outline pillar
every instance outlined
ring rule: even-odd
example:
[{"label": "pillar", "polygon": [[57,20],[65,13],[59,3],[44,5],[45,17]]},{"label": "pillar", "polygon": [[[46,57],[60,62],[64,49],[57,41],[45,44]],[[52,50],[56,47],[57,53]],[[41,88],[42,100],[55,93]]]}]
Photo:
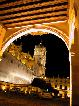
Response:
[{"label": "pillar", "polygon": [[74,36],[74,44],[71,45],[71,54],[73,53],[75,55],[71,55],[71,60],[72,68],[72,105],[74,106],[78,106],[79,104],[79,1],[78,0],[74,0],[74,4],[75,16],[75,23]]},{"label": "pillar", "polygon": [[[78,37],[77,32],[75,31],[75,36],[74,36],[74,39],[75,39],[74,41],[74,45],[71,46],[71,66],[72,66],[72,105],[76,106],[79,105],[79,47],[78,47],[79,45],[78,45],[78,40],[77,37]],[[75,38],[76,38],[76,39]],[[72,54],[73,53],[73,54]]]},{"label": "pillar", "polygon": [[2,25],[0,25],[0,60],[1,62],[1,58],[3,53],[2,52],[2,48],[1,50],[3,41],[6,31],[5,28],[4,29]]},{"label": "pillar", "polygon": [[72,98],[72,102],[71,106],[78,106],[79,104],[79,0],[70,0],[69,15],[69,33],[70,41],[69,45],[70,43],[69,47],[71,54],[71,75],[72,87],[71,85],[72,89],[71,88],[72,91],[72,96],[71,100]]}]

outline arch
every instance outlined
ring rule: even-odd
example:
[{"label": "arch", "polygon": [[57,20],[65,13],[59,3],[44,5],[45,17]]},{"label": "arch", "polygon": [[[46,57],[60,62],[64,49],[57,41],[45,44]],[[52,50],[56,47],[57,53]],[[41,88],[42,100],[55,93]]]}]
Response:
[{"label": "arch", "polygon": [[24,28],[23,28],[20,30],[11,35],[5,42],[3,42],[2,48],[2,52],[4,52],[9,45],[16,39],[26,34],[29,34],[33,32],[42,32],[42,34],[45,33],[50,33],[55,35],[62,39],[65,43],[69,51],[69,39],[67,35],[63,32],[61,30],[57,29],[54,27],[47,26],[45,25],[37,24],[35,25],[28,26]]}]

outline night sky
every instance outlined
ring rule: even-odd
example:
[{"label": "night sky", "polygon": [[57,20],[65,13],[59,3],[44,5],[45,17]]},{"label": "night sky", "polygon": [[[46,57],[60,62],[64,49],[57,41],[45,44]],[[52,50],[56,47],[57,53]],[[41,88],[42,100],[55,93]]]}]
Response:
[{"label": "night sky", "polygon": [[59,77],[57,76],[62,77],[66,77],[70,76],[70,70],[69,65],[70,67],[69,62],[69,52],[65,44],[62,40],[63,39],[61,39],[56,36],[51,34],[47,34],[46,36],[46,34],[42,36],[38,35],[39,36],[33,36],[29,34],[29,36],[22,36],[20,40],[18,37],[17,41],[13,42],[17,45],[22,45],[22,51],[24,52],[28,52],[29,50],[29,52],[33,57],[34,52],[34,48],[36,44],[37,46],[41,41],[43,46],[44,45],[45,46],[47,51],[46,56],[46,71],[45,75],[48,77],[54,77],[52,76]]}]

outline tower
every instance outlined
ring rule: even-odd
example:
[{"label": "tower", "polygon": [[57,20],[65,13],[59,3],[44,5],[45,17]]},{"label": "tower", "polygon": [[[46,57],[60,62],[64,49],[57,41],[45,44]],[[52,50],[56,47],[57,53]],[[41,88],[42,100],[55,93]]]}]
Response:
[{"label": "tower", "polygon": [[45,75],[45,71],[46,57],[46,49],[42,44],[41,42],[40,44],[35,46],[34,53],[34,58],[35,62],[38,66],[39,68],[37,69],[40,69],[36,72],[41,75],[38,76]]}]

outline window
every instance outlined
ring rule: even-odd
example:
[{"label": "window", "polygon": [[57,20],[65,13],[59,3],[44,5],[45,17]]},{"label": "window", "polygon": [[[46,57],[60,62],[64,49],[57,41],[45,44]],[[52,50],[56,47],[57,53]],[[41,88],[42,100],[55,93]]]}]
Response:
[{"label": "window", "polygon": [[55,85],[55,88],[57,88],[57,85]]},{"label": "window", "polygon": [[7,55],[3,54],[3,58],[6,58],[6,56]]},{"label": "window", "polygon": [[65,86],[65,90],[67,90],[67,86]]},{"label": "window", "polygon": [[59,81],[62,82],[62,80]]},{"label": "window", "polygon": [[11,60],[11,63],[13,63],[13,60]]},{"label": "window", "polygon": [[60,89],[62,89],[62,85],[60,85]]},{"label": "window", "polygon": [[57,83],[57,80],[56,81]]}]

